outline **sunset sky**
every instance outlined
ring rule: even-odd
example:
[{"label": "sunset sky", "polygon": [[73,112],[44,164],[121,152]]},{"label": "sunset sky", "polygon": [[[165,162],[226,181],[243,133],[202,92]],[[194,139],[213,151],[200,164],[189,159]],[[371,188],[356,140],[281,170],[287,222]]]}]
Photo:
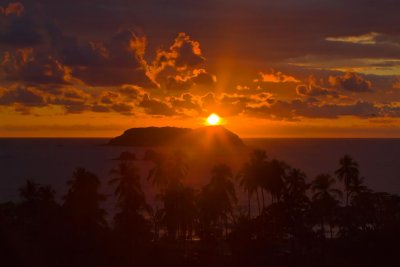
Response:
[{"label": "sunset sky", "polygon": [[227,128],[244,137],[400,137],[400,3],[395,0],[225,0],[136,0],[88,0],[84,1],[50,0],[0,1],[0,137],[112,137],[131,127],[158,126],[201,127],[210,113],[220,114]]}]

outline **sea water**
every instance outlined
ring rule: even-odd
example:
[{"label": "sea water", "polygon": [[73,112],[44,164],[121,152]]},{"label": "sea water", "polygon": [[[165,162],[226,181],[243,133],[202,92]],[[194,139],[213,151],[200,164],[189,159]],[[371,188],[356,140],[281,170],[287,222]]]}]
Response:
[{"label": "sea water", "polygon": [[[0,202],[18,199],[18,188],[22,186],[28,178],[41,184],[52,185],[60,198],[66,193],[67,188],[66,183],[72,176],[74,170],[78,167],[83,167],[97,175],[102,183],[102,192],[111,195],[113,191],[112,187],[108,184],[110,177],[109,171],[118,165],[118,161],[112,160],[118,157],[121,152],[128,151],[135,153],[139,159],[144,155],[146,148],[119,147],[105,146],[109,139],[95,138],[0,138]],[[294,167],[301,169],[306,173],[309,181],[319,173],[333,173],[339,166],[339,159],[345,154],[351,154],[359,164],[360,173],[369,187],[376,191],[386,191],[392,193],[400,193],[400,139],[267,139],[244,139],[245,144],[252,149],[264,149],[270,159],[275,158],[284,161]],[[151,167],[150,162],[138,161],[144,181],[148,171]],[[144,187],[145,192],[151,189],[149,184],[145,182]]]}]

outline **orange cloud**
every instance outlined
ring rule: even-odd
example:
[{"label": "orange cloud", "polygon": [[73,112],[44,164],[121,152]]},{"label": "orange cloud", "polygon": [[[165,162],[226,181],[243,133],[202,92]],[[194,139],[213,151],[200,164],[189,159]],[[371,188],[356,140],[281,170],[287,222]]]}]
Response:
[{"label": "orange cloud", "polygon": [[353,92],[372,92],[372,83],[364,78],[364,77],[356,73],[352,72],[348,72],[340,76],[330,76],[328,79],[330,85],[342,90]]},{"label": "orange cloud", "polygon": [[396,89],[400,89],[400,77],[398,77],[400,76],[396,77],[395,81],[393,83],[393,88]]},{"label": "orange cloud", "polygon": [[7,16],[12,15],[21,16],[24,11],[24,6],[19,2],[15,2],[13,3],[9,3],[8,6],[4,7],[0,7],[0,13],[1,13]]},{"label": "orange cloud", "polygon": [[273,70],[272,69],[270,73],[266,73],[260,72],[259,74],[260,78],[254,80],[254,82],[261,82],[280,83],[290,83],[288,82],[296,83],[301,82],[292,76],[283,74],[282,72],[276,72]]}]

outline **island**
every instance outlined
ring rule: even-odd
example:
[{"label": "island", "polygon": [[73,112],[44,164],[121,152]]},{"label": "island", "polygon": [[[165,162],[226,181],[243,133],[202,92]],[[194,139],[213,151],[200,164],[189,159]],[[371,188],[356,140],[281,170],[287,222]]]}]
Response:
[{"label": "island", "polygon": [[198,147],[227,148],[243,148],[245,145],[238,135],[221,126],[207,126],[194,129],[174,127],[157,127],[135,128],[128,129],[121,135],[111,139],[107,145],[118,146],[152,147],[161,147],[165,146],[180,147],[189,147],[193,148]]}]

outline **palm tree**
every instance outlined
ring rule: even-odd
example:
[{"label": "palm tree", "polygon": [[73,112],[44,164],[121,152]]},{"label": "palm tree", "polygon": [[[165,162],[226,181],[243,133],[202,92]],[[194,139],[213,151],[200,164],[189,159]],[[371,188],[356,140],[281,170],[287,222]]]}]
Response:
[{"label": "palm tree", "polygon": [[[313,194],[312,199],[315,209],[319,216],[321,225],[321,231],[324,237],[325,235],[325,229],[324,231],[325,219],[330,220],[330,226],[332,226],[332,219],[333,213],[338,204],[338,198],[342,196],[342,192],[336,188],[332,188],[336,181],[331,175],[327,174],[320,174],[313,180],[310,186],[311,190]],[[331,236],[332,234],[332,227],[331,228]]]},{"label": "palm tree", "polygon": [[149,160],[153,162],[154,166],[149,172],[146,180],[150,180],[154,186],[162,188],[167,186],[168,184],[168,170],[167,157],[164,155],[153,150],[148,150],[145,155],[144,160]]},{"label": "palm tree", "polygon": [[366,185],[364,183],[365,178],[363,177],[359,177],[357,176],[353,181],[351,185],[350,184],[349,193],[352,198],[354,194],[356,196],[362,193],[370,191]]},{"label": "palm tree", "polygon": [[[262,150],[255,150],[250,156],[249,161],[244,164],[241,170],[238,174],[239,184],[246,192],[247,190],[248,198],[248,216],[250,219],[251,213],[251,197],[255,192],[257,196],[257,201],[259,214],[261,213],[260,202],[259,200],[258,189],[262,183],[266,175],[266,163],[267,165],[266,158],[267,160],[266,152]],[[264,188],[261,188],[262,196],[263,208],[264,206],[264,196],[263,192]]]},{"label": "palm tree", "polygon": [[270,161],[267,166],[267,174],[264,187],[269,190],[269,191],[271,195],[272,201],[274,204],[274,200],[279,201],[282,195],[285,185],[283,180],[286,174],[287,169],[289,169],[289,167],[285,162],[277,160],[273,159],[275,160]]},{"label": "palm tree", "polygon": [[25,186],[19,188],[19,193],[22,198],[26,201],[33,201],[37,196],[39,189],[39,185],[35,182],[32,180],[27,180]]},{"label": "palm tree", "polygon": [[290,170],[288,174],[284,177],[285,185],[285,194],[292,196],[303,195],[304,195],[308,187],[308,186],[305,180],[306,180],[306,174],[302,171],[299,169],[294,168]]},{"label": "palm tree", "polygon": [[285,215],[285,222],[288,232],[294,237],[292,244],[294,250],[296,246],[295,239],[301,240],[308,231],[309,233],[309,228],[307,223],[308,219],[306,215],[309,211],[310,205],[310,201],[308,197],[306,192],[309,186],[306,182],[306,174],[302,171],[292,167],[284,177],[284,188],[282,205],[280,207],[284,209]]},{"label": "palm tree", "polygon": [[353,182],[357,179],[359,174],[358,164],[350,155],[346,155],[341,158],[339,162],[340,164],[340,168],[335,171],[335,173],[337,177],[340,181],[344,183],[345,187],[346,195],[346,207],[348,206],[351,188]]},{"label": "palm tree", "polygon": [[203,234],[209,235],[213,228],[218,227],[221,229],[225,228],[225,234],[227,234],[227,227],[229,214],[231,214],[233,209],[233,204],[237,202],[237,199],[233,181],[232,180],[233,175],[231,169],[225,164],[215,166],[212,170],[212,177],[209,183],[203,188],[199,198],[200,198],[200,203],[202,218],[203,228],[206,233]]},{"label": "palm tree", "polygon": [[153,184],[161,188],[165,188],[171,183],[176,183],[182,180],[186,176],[188,169],[187,158],[183,151],[179,150],[176,150],[173,155],[168,156],[151,150],[146,152],[145,159],[153,161],[155,166],[151,169],[148,175],[147,179],[152,181]]},{"label": "palm tree", "polygon": [[163,203],[163,207],[160,212],[161,214],[161,222],[166,228],[168,237],[173,240],[178,237],[184,240],[191,238],[193,233],[196,214],[195,201],[195,191],[191,188],[186,186],[181,183],[173,183],[162,193],[159,196]]},{"label": "palm tree", "polygon": [[96,175],[87,171],[83,168],[77,168],[73,174],[72,179],[67,182],[69,188],[66,196],[64,197],[65,201],[63,206],[68,216],[77,227],[83,231],[90,231],[106,227],[107,223],[104,217],[106,213],[104,209],[100,208],[100,203],[105,200],[105,196],[98,192],[100,186],[100,182]]},{"label": "palm tree", "polygon": [[192,218],[191,213],[194,209],[187,207],[194,205],[194,192],[192,195],[192,189],[184,186],[181,181],[187,176],[188,169],[187,158],[185,154],[182,150],[177,150],[171,155],[165,155],[152,150],[146,151],[145,159],[150,160],[154,162],[154,166],[149,173],[147,179],[152,181],[153,185],[159,187],[160,191],[158,197],[163,203],[163,207],[160,211],[161,216],[161,221],[167,229],[168,238],[176,239],[178,233],[180,237],[191,236],[192,222],[187,218]]},{"label": "palm tree", "polygon": [[151,236],[149,223],[143,214],[149,210],[141,187],[139,171],[133,164],[128,164],[124,161],[118,165],[118,168],[112,169],[110,172],[112,178],[109,183],[112,184],[116,184],[114,194],[117,199],[117,203],[119,210],[114,217],[114,228],[120,249],[121,257],[127,262],[131,264],[136,261],[142,256],[140,252],[146,242],[150,240]]},{"label": "palm tree", "polygon": [[121,209],[126,208],[133,209],[137,210],[146,209],[147,207],[144,194],[141,187],[139,171],[133,164],[129,165],[126,163],[120,163],[117,169],[113,169],[109,172],[113,177],[109,183],[112,184],[116,184],[116,187],[114,193],[117,197]]},{"label": "palm tree", "polygon": [[219,193],[220,197],[219,196],[220,201],[219,206],[220,204],[224,212],[228,212],[232,211],[232,204],[237,201],[234,185],[233,180],[232,182],[233,175],[230,167],[224,164],[215,166],[212,170],[212,177],[210,182],[208,185],[209,188]]}]

